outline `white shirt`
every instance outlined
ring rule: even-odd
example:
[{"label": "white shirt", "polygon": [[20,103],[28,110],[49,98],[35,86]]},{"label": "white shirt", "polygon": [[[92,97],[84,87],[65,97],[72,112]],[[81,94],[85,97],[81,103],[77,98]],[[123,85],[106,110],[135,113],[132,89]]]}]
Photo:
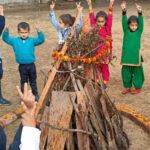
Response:
[{"label": "white shirt", "polygon": [[40,137],[41,131],[38,129],[37,128],[24,126],[22,132],[21,139],[20,150],[39,150],[40,141]]}]

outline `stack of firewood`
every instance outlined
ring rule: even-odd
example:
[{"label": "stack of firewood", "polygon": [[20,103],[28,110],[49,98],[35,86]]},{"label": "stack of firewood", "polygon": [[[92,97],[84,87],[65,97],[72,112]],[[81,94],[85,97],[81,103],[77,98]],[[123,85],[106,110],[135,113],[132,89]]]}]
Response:
[{"label": "stack of firewood", "polygon": [[[40,125],[42,131],[41,138],[40,149],[43,150],[127,150],[129,147],[129,142],[127,137],[123,129],[123,123],[121,117],[112,101],[103,87],[103,83],[99,71],[94,69],[97,68],[91,64],[86,65],[82,64],[67,62],[63,62],[59,58],[55,63],[51,71],[41,95],[36,112],[36,115],[40,114],[38,117],[38,122]],[[65,54],[69,45],[70,47],[69,41],[73,42],[72,37],[76,26],[80,17],[80,13],[79,13],[74,24],[70,35],[68,39],[64,45],[61,51],[61,55]],[[99,84],[95,79],[95,72],[99,73]],[[80,48],[81,42],[77,40],[78,47],[75,48],[76,52],[78,52],[78,48]]]},{"label": "stack of firewood", "polygon": [[[69,88],[71,83],[75,89],[66,91],[63,86],[61,90],[57,91],[56,89],[51,88],[49,92],[51,96],[47,99],[50,105],[45,107],[40,120],[42,130],[41,141],[41,150],[47,149],[48,150],[127,150],[129,147],[129,142],[127,137],[123,129],[123,123],[122,119],[115,106],[107,94],[103,86],[102,82],[97,83],[92,79],[95,75],[91,75],[95,72],[91,64],[89,67],[85,66],[84,70],[88,69],[88,75],[85,71],[85,79],[78,77],[75,72],[70,72],[65,73],[67,78],[64,81],[64,86],[69,86]],[[62,77],[62,73],[58,72],[56,76]],[[68,63],[68,67],[71,71],[71,63]],[[56,81],[58,80],[54,80],[52,87],[54,87]],[[99,73],[100,80],[101,82],[101,77]]]}]

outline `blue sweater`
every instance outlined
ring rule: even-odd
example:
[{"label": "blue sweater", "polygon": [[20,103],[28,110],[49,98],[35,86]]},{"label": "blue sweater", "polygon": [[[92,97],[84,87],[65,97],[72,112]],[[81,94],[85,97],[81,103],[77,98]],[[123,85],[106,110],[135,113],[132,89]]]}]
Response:
[{"label": "blue sweater", "polygon": [[41,31],[37,33],[38,35],[38,37],[37,38],[29,37],[25,40],[22,40],[21,37],[11,37],[10,38],[9,33],[8,31],[4,31],[3,34],[3,38],[4,42],[5,42],[13,47],[14,53],[15,53],[16,61],[19,64],[27,64],[34,63],[36,59],[35,56],[35,46],[37,46],[43,43],[44,43],[45,39],[43,32]]}]

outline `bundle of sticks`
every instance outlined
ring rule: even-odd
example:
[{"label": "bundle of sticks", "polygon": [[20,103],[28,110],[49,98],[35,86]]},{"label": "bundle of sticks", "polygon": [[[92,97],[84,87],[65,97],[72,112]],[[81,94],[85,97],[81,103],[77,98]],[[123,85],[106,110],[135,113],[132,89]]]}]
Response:
[{"label": "bundle of sticks", "polygon": [[[98,83],[93,80],[95,69],[92,65],[88,66],[85,66],[84,70],[88,69],[88,77],[85,71],[85,78],[77,76],[74,72],[66,73],[70,75],[63,81],[67,83],[63,85],[66,86],[72,84],[74,89],[69,90],[65,91],[63,86],[62,90],[57,91],[56,89],[51,88],[49,92],[51,97],[47,98],[51,105],[44,107],[40,122],[42,130],[41,143],[41,149],[64,150],[123,150],[127,150],[129,147],[129,141],[126,134],[123,130],[123,123],[122,119],[115,106],[109,97],[103,86],[100,73],[96,70],[99,74],[100,82]],[[69,70],[72,70],[72,66],[71,63],[68,63]],[[52,83],[55,84],[56,80]]]},{"label": "bundle of sticks", "polygon": [[[38,117],[38,121],[40,125],[42,131],[40,149],[43,150],[108,150],[127,150],[129,147],[129,141],[126,134],[123,130],[123,123],[122,119],[115,106],[109,97],[103,86],[101,75],[99,71],[96,67],[91,64],[79,66],[78,64],[74,64],[70,62],[64,62],[60,59],[55,63],[47,80],[39,101],[37,109],[36,114],[41,113]],[[69,39],[72,37],[77,23],[80,16],[79,13],[74,24]],[[64,56],[68,47],[68,43],[66,42],[63,47],[61,52]],[[95,77],[95,72],[99,73],[99,83],[96,82]],[[68,70],[59,70],[64,67]],[[77,70],[80,68],[82,70]]]}]

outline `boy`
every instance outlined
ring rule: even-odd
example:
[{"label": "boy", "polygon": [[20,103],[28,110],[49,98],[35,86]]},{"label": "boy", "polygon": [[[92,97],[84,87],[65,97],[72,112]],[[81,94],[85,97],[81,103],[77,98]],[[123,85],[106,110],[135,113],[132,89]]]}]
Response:
[{"label": "boy", "polygon": [[[2,61],[1,50],[0,53],[0,105],[10,105],[11,103],[7,100],[3,98],[2,94],[1,85],[1,81],[3,76],[3,72]],[[3,10],[3,6],[0,5],[0,35],[1,35],[5,25],[5,19]]]},{"label": "boy", "polygon": [[[138,13],[138,17],[134,16],[129,17],[129,19],[127,19],[126,12],[126,2],[123,2],[121,6],[122,7],[123,15],[122,22],[124,34],[123,47],[121,63],[122,67],[122,76],[123,82],[125,89],[122,93],[122,94],[126,94],[130,92],[132,93],[130,94],[135,94],[140,93],[142,87],[144,82],[144,76],[142,63],[143,61],[140,48],[141,48],[141,37],[143,30],[143,24],[142,7],[138,4],[136,4],[136,6]],[[131,92],[132,83],[134,85],[135,89]]]},{"label": "boy", "polygon": [[37,89],[36,80],[37,75],[36,72],[36,68],[34,63],[36,59],[35,58],[35,46],[42,45],[40,44],[44,43],[45,39],[44,35],[42,31],[40,31],[39,27],[36,27],[37,32],[38,36],[37,38],[29,37],[30,29],[30,28],[29,24],[25,22],[22,22],[18,24],[18,31],[19,37],[10,37],[9,34],[9,26],[7,25],[3,34],[3,38],[4,42],[5,42],[13,47],[14,53],[15,53],[16,61],[19,65],[19,71],[21,79],[21,90],[23,93],[24,89],[24,83],[27,83],[29,79],[29,81],[32,91],[32,92],[34,95],[37,102],[39,98]]}]

